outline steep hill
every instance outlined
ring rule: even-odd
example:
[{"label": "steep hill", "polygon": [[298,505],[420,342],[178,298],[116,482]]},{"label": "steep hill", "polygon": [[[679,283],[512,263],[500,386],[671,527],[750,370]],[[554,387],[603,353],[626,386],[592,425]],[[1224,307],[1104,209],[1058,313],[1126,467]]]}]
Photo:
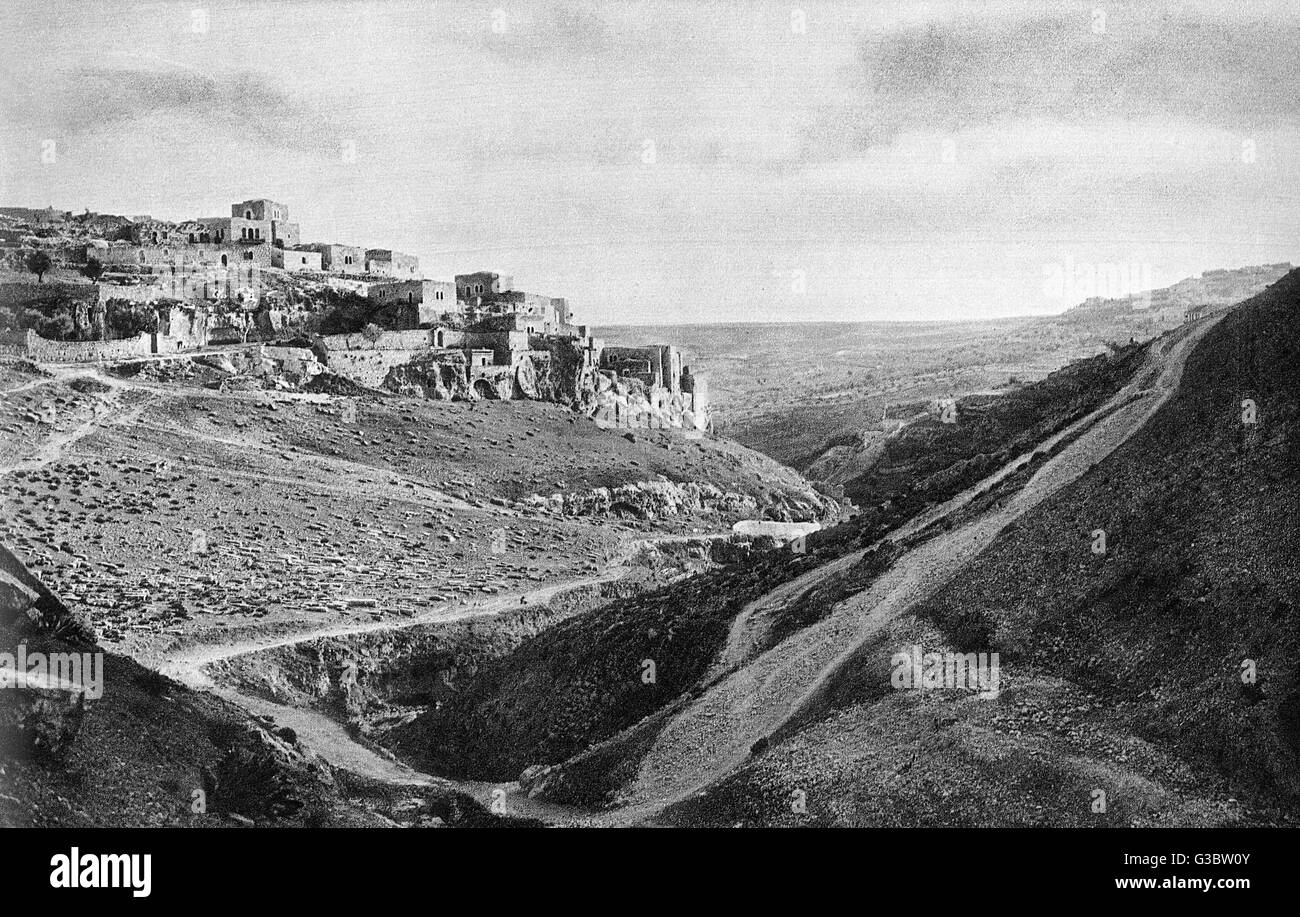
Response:
[{"label": "steep hill", "polygon": [[[707,794],[674,807],[665,820],[683,824],[1213,824],[1293,822],[1299,814],[1300,672],[1295,663],[1300,642],[1300,531],[1294,523],[1300,503],[1300,272],[1293,272],[1222,319],[1190,356],[1177,394],[1135,436],[1077,481],[1008,528],[929,600],[893,622],[874,647],[837,672],[821,706]],[[889,661],[893,653],[917,643],[928,651],[999,652],[1002,689],[995,702],[962,691],[892,692]],[[1243,423],[1243,399],[1258,405],[1258,423]],[[1092,553],[1095,530],[1106,531],[1106,553]],[[801,812],[791,798],[807,799]]]},{"label": "steep hill", "polygon": [[481,825],[503,822],[464,794],[440,786],[409,790],[401,813],[390,789],[367,785],[333,769],[301,745],[292,731],[258,719],[212,695],[193,691],[100,646],[82,616],[75,615],[5,547],[0,544],[0,647],[15,656],[22,647],[28,661],[40,654],[102,654],[102,662],[83,670],[78,684],[93,689],[83,695],[69,679],[53,685],[32,668],[33,680],[0,689],[0,826],[68,826],[385,826],[424,815],[446,824]]},{"label": "steep hill", "polygon": [[[1104,373],[1073,395],[1092,405],[1116,395],[1075,425],[1016,423],[1012,432],[1058,430],[1059,439],[922,531],[892,536],[900,555],[847,554],[869,531],[861,517],[824,535],[838,549],[813,557],[766,556],[571,619],[484,668],[456,697],[400,732],[400,752],[437,769],[508,779],[529,764],[524,785],[552,799],[588,806],[629,805],[602,818],[682,824],[1076,824],[1080,825],[1274,823],[1297,818],[1298,587],[1296,506],[1300,273],[1295,271],[1218,322],[1181,329],[1145,350],[1149,364],[1124,391]],[[999,653],[1001,693],[989,700],[962,688],[913,692],[890,687],[893,654],[916,645],[928,652]],[[720,757],[717,742],[744,749],[764,720],[777,725],[723,778],[656,814],[694,760]],[[824,566],[831,572],[772,604],[777,618],[756,650],[735,652],[733,627],[792,581]],[[922,551],[943,563],[948,530],[970,534],[937,581],[911,558]],[[878,587],[891,589],[877,616],[869,600],[857,616],[843,613]],[[1242,423],[1243,399],[1256,402],[1258,423]],[[793,715],[761,709],[779,694]],[[949,456],[954,482],[971,457]],[[1094,553],[1098,528],[1106,532],[1106,552]],[[655,662],[656,680],[643,678],[647,659]],[[795,642],[788,665],[774,662]],[[1149,401],[1159,387],[1169,400]]]},{"label": "steep hill", "polygon": [[[962,423],[923,422],[901,440],[886,474],[863,488],[870,495],[856,518],[808,538],[803,555],[784,551],[762,552],[629,601],[616,601],[550,629],[487,666],[455,696],[396,733],[396,751],[435,772],[489,779],[511,779],[529,765],[554,765],[649,718],[660,724],[666,711],[700,693],[716,673],[717,659],[728,643],[741,642],[738,659],[755,654],[825,617],[833,608],[886,571],[899,551],[893,545],[865,551],[879,538],[928,513],[1056,433],[1063,435],[1115,392],[1145,360],[1145,347],[1137,346],[1115,355],[1093,358],[991,405],[962,407]],[[595,783],[564,799],[588,804],[613,792],[629,761],[615,761],[594,750],[601,763],[584,762],[582,769]],[[787,589],[824,564],[835,573],[758,609],[765,596]],[[1026,480],[1024,472],[1009,477],[976,503],[1004,499]],[[742,613],[747,623],[739,639],[731,631]],[[654,662],[653,679],[646,676],[646,661]],[[634,741],[657,728],[652,723]]]},{"label": "steep hill", "polygon": [[[539,593],[619,580],[630,592],[710,560],[669,554],[703,535],[727,535],[738,519],[834,518],[840,509],[789,469],[727,440],[675,431],[613,431],[556,404],[526,401],[473,404],[423,401],[371,390],[280,392],[197,360],[176,357],[109,368],[0,364],[0,536],[29,581],[0,593],[0,651],[78,635],[70,623],[49,634],[22,630],[29,608],[54,602],[52,622],[71,622],[69,606],[85,620],[84,645],[105,650],[109,689],[81,710],[67,698],[0,691],[7,734],[0,771],[3,818],[13,824],[195,824],[187,802],[194,789],[216,786],[208,812],[219,819],[293,824],[406,823],[421,815],[451,823],[479,823],[483,805],[435,780],[393,789],[371,770],[364,779],[330,766],[284,724],[295,711],[272,710],[273,723],[250,718],[237,706],[156,675],[178,659],[237,656],[276,641],[283,647],[318,645],[322,634],[364,634],[421,623],[437,629],[430,663],[392,678],[402,699],[434,697],[447,672],[510,644],[497,612],[543,619]],[[644,558],[662,540],[661,562]],[[483,640],[469,617],[483,617]]]}]

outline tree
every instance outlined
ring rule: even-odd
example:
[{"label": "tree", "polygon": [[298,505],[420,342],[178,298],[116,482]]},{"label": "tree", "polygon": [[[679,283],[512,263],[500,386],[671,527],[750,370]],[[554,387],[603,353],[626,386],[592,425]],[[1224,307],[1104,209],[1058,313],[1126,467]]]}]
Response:
[{"label": "tree", "polygon": [[30,272],[35,273],[38,277],[38,282],[43,283],[43,276],[52,266],[52,261],[49,255],[42,250],[37,249],[26,254],[24,261],[25,265]]},{"label": "tree", "polygon": [[152,333],[158,331],[158,316],[153,307],[118,299],[111,299],[106,305],[106,322],[108,334],[105,338],[119,340],[133,339],[143,333]]},{"label": "tree", "polygon": [[92,281],[98,281],[105,271],[104,265],[96,258],[90,257],[87,261],[86,265],[82,268],[82,274]]},{"label": "tree", "polygon": [[19,327],[32,330],[47,340],[65,341],[73,339],[75,329],[71,314],[65,309],[56,309],[49,312],[30,308],[24,310],[19,320]]}]

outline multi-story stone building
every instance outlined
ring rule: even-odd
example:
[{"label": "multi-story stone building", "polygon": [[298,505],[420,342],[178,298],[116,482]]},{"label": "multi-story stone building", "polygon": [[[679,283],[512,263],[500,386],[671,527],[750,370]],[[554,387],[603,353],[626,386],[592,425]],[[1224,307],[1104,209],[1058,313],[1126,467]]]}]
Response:
[{"label": "multi-story stone building", "polygon": [[456,275],[455,280],[457,298],[466,303],[476,305],[481,301],[485,302],[495,300],[499,295],[512,289],[514,279],[508,275],[502,275],[488,271],[481,271],[466,274]]},{"label": "multi-story stone building", "polygon": [[322,268],[322,256],[320,252],[308,249],[271,247],[272,266],[295,272],[308,271],[320,272]]},{"label": "multi-story stone building", "polygon": [[286,205],[267,199],[252,199],[231,205],[231,218],[241,218],[245,220],[269,224],[269,239],[273,244],[278,242],[282,247],[296,247],[300,241],[299,225],[289,221],[289,211]]},{"label": "multi-story stone building", "polygon": [[366,254],[366,273],[404,279],[419,278],[419,262],[417,257],[386,249],[367,249]]},{"label": "multi-story stone building", "polygon": [[361,274],[365,271],[366,263],[366,250],[360,247],[333,243],[313,243],[304,247],[320,252],[323,270],[337,273],[352,274]]}]

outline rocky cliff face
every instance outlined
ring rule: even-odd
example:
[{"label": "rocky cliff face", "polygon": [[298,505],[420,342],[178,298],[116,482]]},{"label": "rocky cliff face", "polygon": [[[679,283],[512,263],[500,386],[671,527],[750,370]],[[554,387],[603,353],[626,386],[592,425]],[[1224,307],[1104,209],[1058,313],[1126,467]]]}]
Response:
[{"label": "rocky cliff face", "polygon": [[418,356],[407,363],[391,367],[383,384],[384,388],[406,396],[424,398],[430,400],[470,400],[475,397],[467,380],[463,357],[458,352],[454,354],[442,353],[431,353]]},{"label": "rocky cliff face", "polygon": [[547,355],[541,359],[531,355],[525,358],[528,365],[525,371],[535,376],[535,393],[527,396],[563,404],[576,404],[584,402],[596,390],[592,370],[584,368],[583,352],[576,341],[543,337],[530,339],[530,347]]},{"label": "rocky cliff face", "polygon": [[689,396],[660,389],[650,389],[638,380],[615,380],[604,374],[594,374],[588,382],[593,388],[584,394],[583,404],[588,413],[599,423],[622,428],[707,430],[710,425],[707,411],[695,411]]}]

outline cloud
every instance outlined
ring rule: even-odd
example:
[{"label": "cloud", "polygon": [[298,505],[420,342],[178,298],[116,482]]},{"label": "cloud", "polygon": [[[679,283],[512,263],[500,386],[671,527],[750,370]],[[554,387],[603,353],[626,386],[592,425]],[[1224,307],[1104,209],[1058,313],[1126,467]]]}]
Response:
[{"label": "cloud", "polygon": [[[1097,33],[1088,11],[1022,20],[990,19],[935,22],[873,36],[862,43],[845,102],[831,112],[842,144],[848,151],[886,146],[908,130],[926,129],[953,134],[980,125],[1045,117],[1075,123],[1108,120],[1182,119],[1218,127],[1254,130],[1300,121],[1300,30],[1294,23],[1211,20],[1195,15],[1167,16],[1133,7],[1116,9]],[[821,124],[820,136],[831,133]]]},{"label": "cloud", "polygon": [[234,133],[263,144],[298,149],[337,147],[340,132],[329,117],[300,98],[273,85],[264,75],[244,69],[212,75],[179,66],[168,69],[112,69],[101,67],[43,71],[39,79],[5,79],[0,102],[9,123],[21,125],[43,136],[61,137],[94,133],[104,129],[118,129],[159,115],[192,120],[209,130]]}]

